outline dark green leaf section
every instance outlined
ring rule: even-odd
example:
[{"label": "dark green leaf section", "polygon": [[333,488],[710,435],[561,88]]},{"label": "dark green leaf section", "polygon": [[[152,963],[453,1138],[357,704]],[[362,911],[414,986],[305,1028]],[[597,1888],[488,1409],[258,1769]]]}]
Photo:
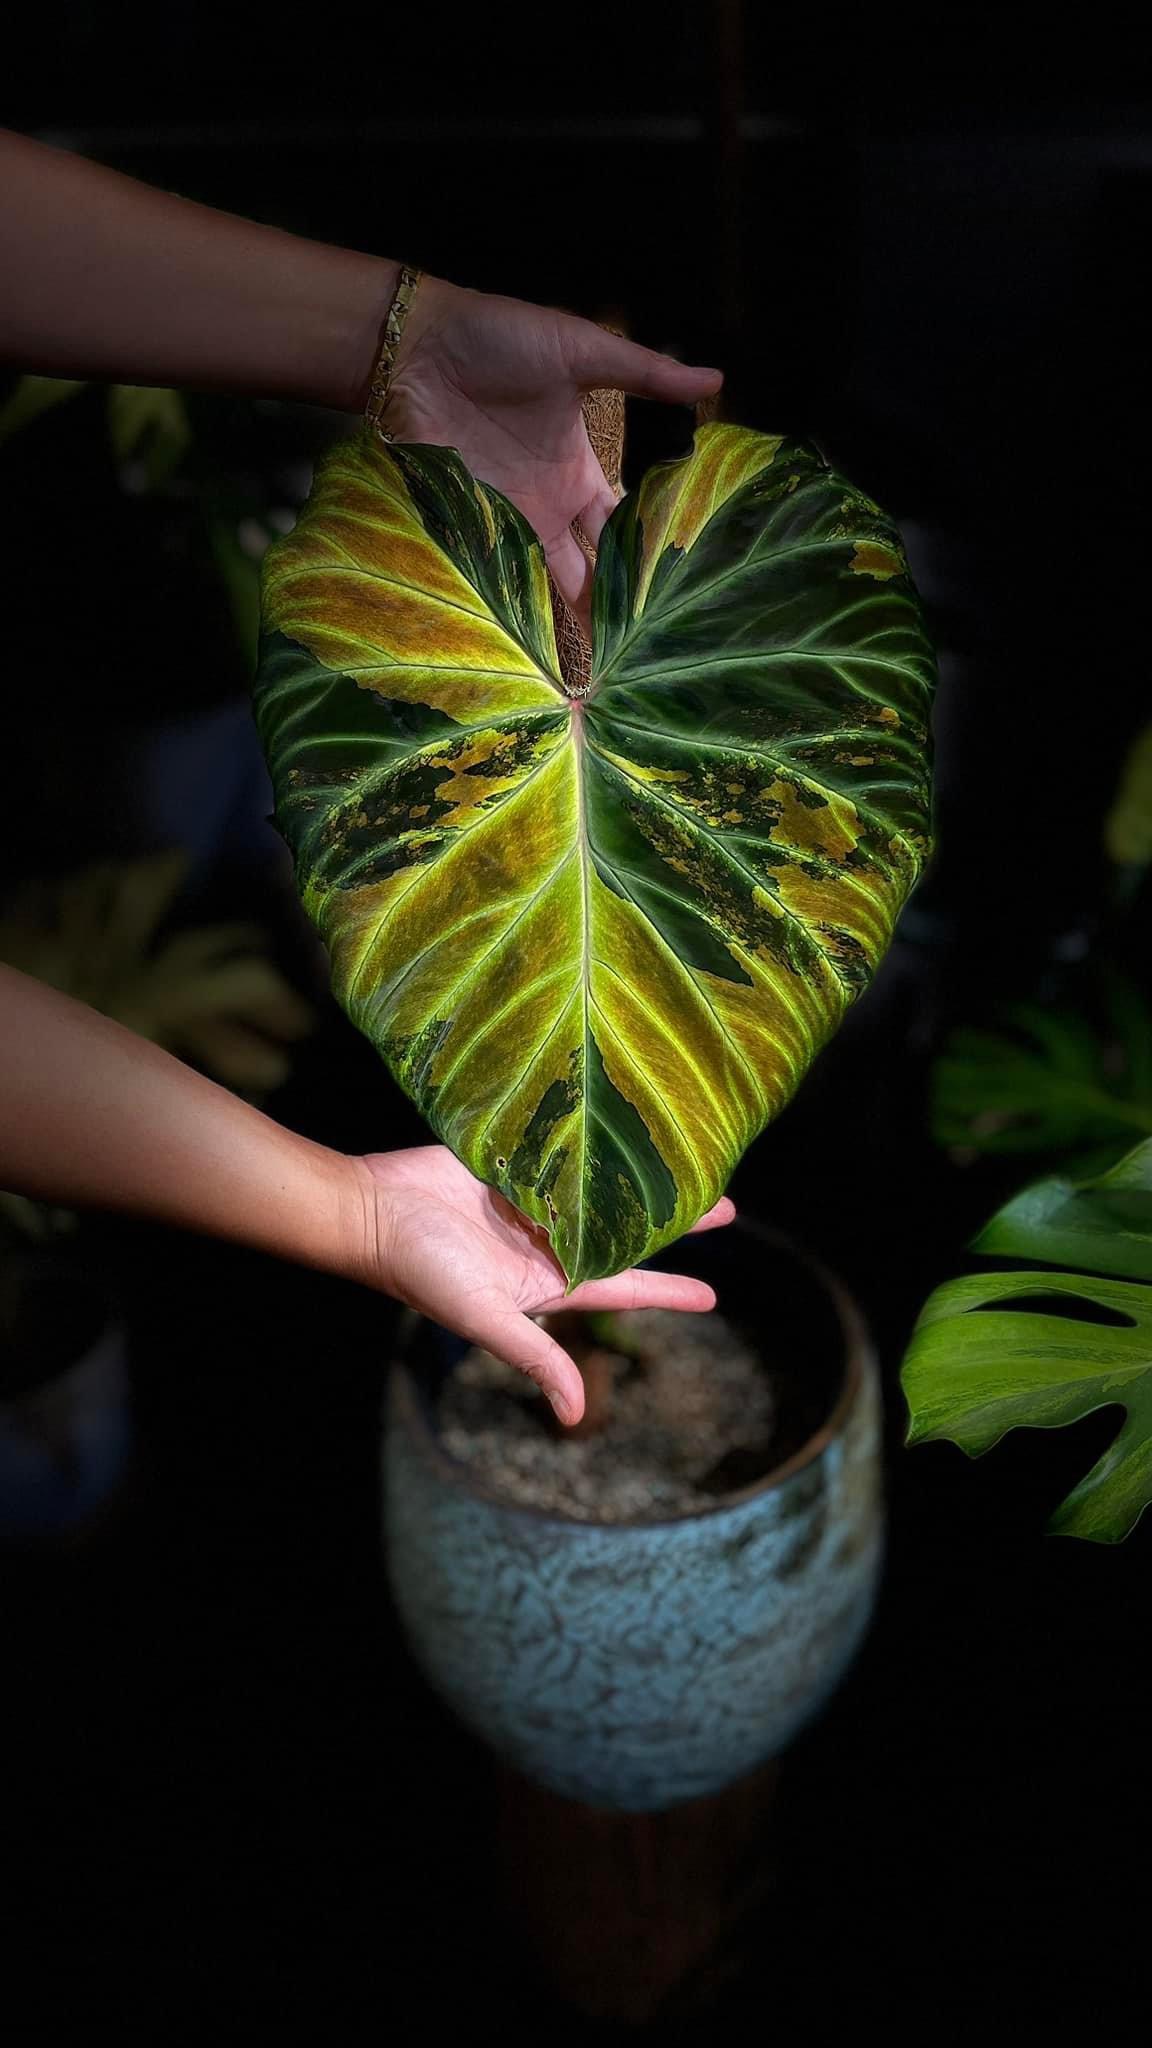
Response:
[{"label": "dark green leaf section", "polygon": [[[473,731],[434,706],[388,697],[330,669],[281,633],[269,632],[262,636],[256,713],[278,796],[276,822],[312,878],[327,886],[351,890],[383,879],[405,866],[435,860],[449,838],[436,827],[456,814],[457,804],[441,796],[471,745]],[[467,762],[459,771],[466,776],[515,776],[564,730],[565,714],[560,708],[491,732],[491,741],[479,762]],[[484,798],[490,808],[505,799],[499,790]]]},{"label": "dark green leaf section", "polygon": [[407,866],[436,859],[454,841],[460,805],[456,793],[462,779],[508,781],[508,786],[478,792],[478,809],[488,815],[508,801],[514,787],[509,778],[529,773],[554,745],[563,729],[563,713],[525,717],[517,728],[492,728],[479,752],[473,733],[458,730],[432,751],[425,750],[399,762],[388,775],[366,782],[332,818],[324,855],[317,863],[316,876],[335,887],[356,890],[382,881]]},{"label": "dark green leaf section", "polygon": [[664,1231],[675,1213],[677,1194],[675,1179],[656,1147],[643,1118],[608,1078],[596,1039],[589,1034],[587,1063],[588,1115],[596,1133],[591,1155],[591,1181],[586,1228],[594,1262],[610,1261],[614,1245],[634,1239],[638,1224],[646,1230]]},{"label": "dark green leaf section", "polygon": [[[625,748],[672,765],[697,751],[718,776],[730,756],[745,762],[748,784],[766,767],[845,794],[872,823],[878,846],[897,832],[922,851],[929,803],[927,719],[935,668],[914,591],[906,575],[879,578],[860,566],[870,539],[894,551],[899,545],[890,523],[853,488],[830,474],[815,451],[791,443],[714,513],[687,552],[669,546],[660,559],[639,616],[634,615],[644,556],[640,498],[626,500],[603,538],[594,595],[595,668],[612,700],[597,709],[613,721]],[[743,825],[749,837],[761,841],[768,819],[751,807]]]},{"label": "dark green leaf section", "polygon": [[[675,809],[645,797],[628,778],[590,749],[585,767],[588,835],[591,854],[598,875],[616,894],[635,903],[675,955],[691,967],[751,986],[752,982],[727,940],[742,924],[750,938],[754,924],[769,926],[768,940],[776,940],[775,921],[753,916],[751,880],[689,833]],[[700,868],[710,863],[713,873],[712,888],[700,887],[691,895],[684,889],[684,861],[690,857],[701,881]],[[735,925],[726,915],[725,906],[742,912]]]},{"label": "dark green leaf section", "polygon": [[353,792],[379,785],[407,755],[433,740],[446,739],[460,728],[437,707],[389,700],[361,688],[353,677],[335,672],[278,630],[262,634],[254,706],[277,794],[277,822],[307,868],[323,859],[325,831],[333,806],[346,803]]},{"label": "dark green leaf section", "polygon": [[[910,1442],[947,1438],[972,1455],[984,1453],[1011,1427],[1064,1427],[1102,1408],[1117,1404],[1127,1416],[1110,1448],[1055,1512],[1053,1530],[1111,1543],[1127,1535],[1152,1498],[1152,1142],[1143,1142],[1108,1172],[1080,1186],[1056,1176],[1024,1191],[996,1215],[975,1241],[975,1249],[1002,1257],[1081,1265],[1082,1271],[1027,1270],[978,1276],[948,1283],[934,1293],[921,1315],[904,1363],[903,1382],[911,1413]],[[1067,1303],[1063,1313],[1051,1312],[1061,1297]]]},{"label": "dark green leaf section", "polygon": [[426,445],[409,453],[403,446],[394,446],[391,452],[428,539],[453,560],[493,613],[547,675],[555,672],[555,651],[548,610],[540,605],[547,588],[543,581],[539,544],[523,515],[496,490],[480,489],[455,450]]},{"label": "dark green leaf section", "polygon": [[589,1151],[592,1179],[584,1226],[584,1254],[593,1269],[610,1267],[619,1245],[634,1239],[638,1230],[666,1227],[675,1213],[677,1187],[642,1118],[608,1077],[596,1039],[589,1034],[586,1059],[574,1052],[566,1075],[549,1084],[528,1123],[522,1141],[501,1172],[501,1179],[522,1194],[529,1191],[546,1206],[567,1162],[566,1149],[554,1143],[555,1135],[582,1106],[593,1131]]},{"label": "dark green leaf section", "polygon": [[[892,524],[804,444],[784,444],[775,458],[715,509],[695,508],[700,525],[687,546],[666,545],[646,582],[644,494],[623,503],[600,545],[594,607],[597,689],[588,710],[589,742],[614,765],[618,797],[642,821],[650,858],[621,873],[605,848],[605,878],[633,892],[661,888],[686,897],[713,930],[768,949],[795,973],[813,972],[824,955],[851,995],[864,987],[887,936],[864,919],[814,915],[810,905],[842,889],[857,914],[867,891],[902,894],[925,852],[929,803],[927,719],[935,665]],[[738,979],[741,968],[698,939],[692,957]],[[839,797],[842,811],[810,822]],[[691,874],[694,887],[685,891],[676,869]]]}]

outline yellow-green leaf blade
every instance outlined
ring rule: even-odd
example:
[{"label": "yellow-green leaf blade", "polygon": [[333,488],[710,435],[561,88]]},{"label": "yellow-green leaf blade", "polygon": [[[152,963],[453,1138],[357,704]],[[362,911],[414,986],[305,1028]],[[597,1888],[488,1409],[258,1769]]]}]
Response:
[{"label": "yellow-green leaf blade", "polygon": [[349,445],[328,461],[299,527],[270,556],[258,711],[305,902],[330,944],[335,990],[443,1138],[471,1168],[546,1227],[570,1281],[623,1268],[687,1229],[718,1196],[748,1141],[786,1101],[881,954],[926,844],[926,715],[932,665],[896,535],[882,516],[804,447],[728,427],[705,431],[688,461],[654,473],[608,524],[595,577],[595,671],[586,703],[570,703],[559,686],[542,550],[511,505],[473,480],[449,450]]}]

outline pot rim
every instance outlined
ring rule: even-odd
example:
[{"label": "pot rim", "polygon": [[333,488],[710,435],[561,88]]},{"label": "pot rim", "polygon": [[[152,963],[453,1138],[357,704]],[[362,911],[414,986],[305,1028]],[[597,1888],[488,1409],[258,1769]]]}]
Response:
[{"label": "pot rim", "polygon": [[875,1355],[862,1312],[845,1286],[825,1264],[786,1233],[753,1218],[737,1217],[735,1228],[789,1255],[811,1275],[832,1303],[842,1339],[842,1369],[839,1390],[824,1420],[795,1452],[760,1478],[702,1507],[675,1515],[633,1516],[609,1521],[511,1499],[475,1476],[470,1468],[447,1452],[418,1393],[413,1369],[402,1353],[404,1334],[428,1320],[409,1308],[398,1328],[388,1386],[389,1399],[397,1402],[433,1465],[456,1488],[512,1514],[565,1527],[581,1527],[608,1532],[665,1528],[728,1513],[779,1487],[819,1459],[843,1431],[864,1386],[866,1373],[875,1368]]}]

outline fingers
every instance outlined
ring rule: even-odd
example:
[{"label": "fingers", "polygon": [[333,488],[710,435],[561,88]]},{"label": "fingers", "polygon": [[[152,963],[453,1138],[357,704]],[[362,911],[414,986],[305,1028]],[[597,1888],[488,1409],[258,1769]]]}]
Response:
[{"label": "fingers", "polygon": [[670,403],[693,404],[719,390],[724,378],[720,369],[684,365],[667,356],[605,332],[589,322],[575,322],[573,337],[573,372],[581,389],[609,388]]},{"label": "fingers", "polygon": [[711,1230],[729,1224],[734,1218],[736,1213],[735,1204],[728,1196],[724,1196],[691,1227],[689,1234],[695,1234]]},{"label": "fingers", "polygon": [[577,618],[586,626],[589,619],[592,567],[571,531],[567,531],[545,549],[548,567],[560,593]]},{"label": "fingers", "polygon": [[619,502],[613,490],[606,480],[602,480],[601,485],[578,515],[579,525],[593,547],[598,548],[604,526]]},{"label": "fingers", "polygon": [[561,1346],[528,1316],[511,1311],[488,1318],[462,1333],[532,1379],[546,1396],[561,1423],[570,1425],[580,1421],[584,1410],[584,1384],[578,1368]]},{"label": "fingers", "polygon": [[694,1278],[651,1270],[633,1269],[613,1277],[583,1283],[560,1301],[546,1306],[593,1310],[623,1310],[649,1308],[665,1308],[691,1312],[707,1312],[715,1307],[716,1297],[712,1287]]}]

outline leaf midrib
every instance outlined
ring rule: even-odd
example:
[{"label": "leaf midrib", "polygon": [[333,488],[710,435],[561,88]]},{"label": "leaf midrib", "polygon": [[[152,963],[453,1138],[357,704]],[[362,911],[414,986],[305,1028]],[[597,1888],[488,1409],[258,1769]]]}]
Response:
[{"label": "leaf midrib", "polygon": [[[586,757],[587,740],[584,706],[579,700],[570,700],[569,713],[577,794],[577,835],[581,880],[582,952],[581,961],[582,1025],[581,1148],[581,1186],[585,1187],[589,1147],[589,1134],[591,1002],[590,973],[590,893],[589,889],[590,841],[587,818]],[[574,1270],[582,1271],[585,1216],[589,1205],[581,1199]]]}]

